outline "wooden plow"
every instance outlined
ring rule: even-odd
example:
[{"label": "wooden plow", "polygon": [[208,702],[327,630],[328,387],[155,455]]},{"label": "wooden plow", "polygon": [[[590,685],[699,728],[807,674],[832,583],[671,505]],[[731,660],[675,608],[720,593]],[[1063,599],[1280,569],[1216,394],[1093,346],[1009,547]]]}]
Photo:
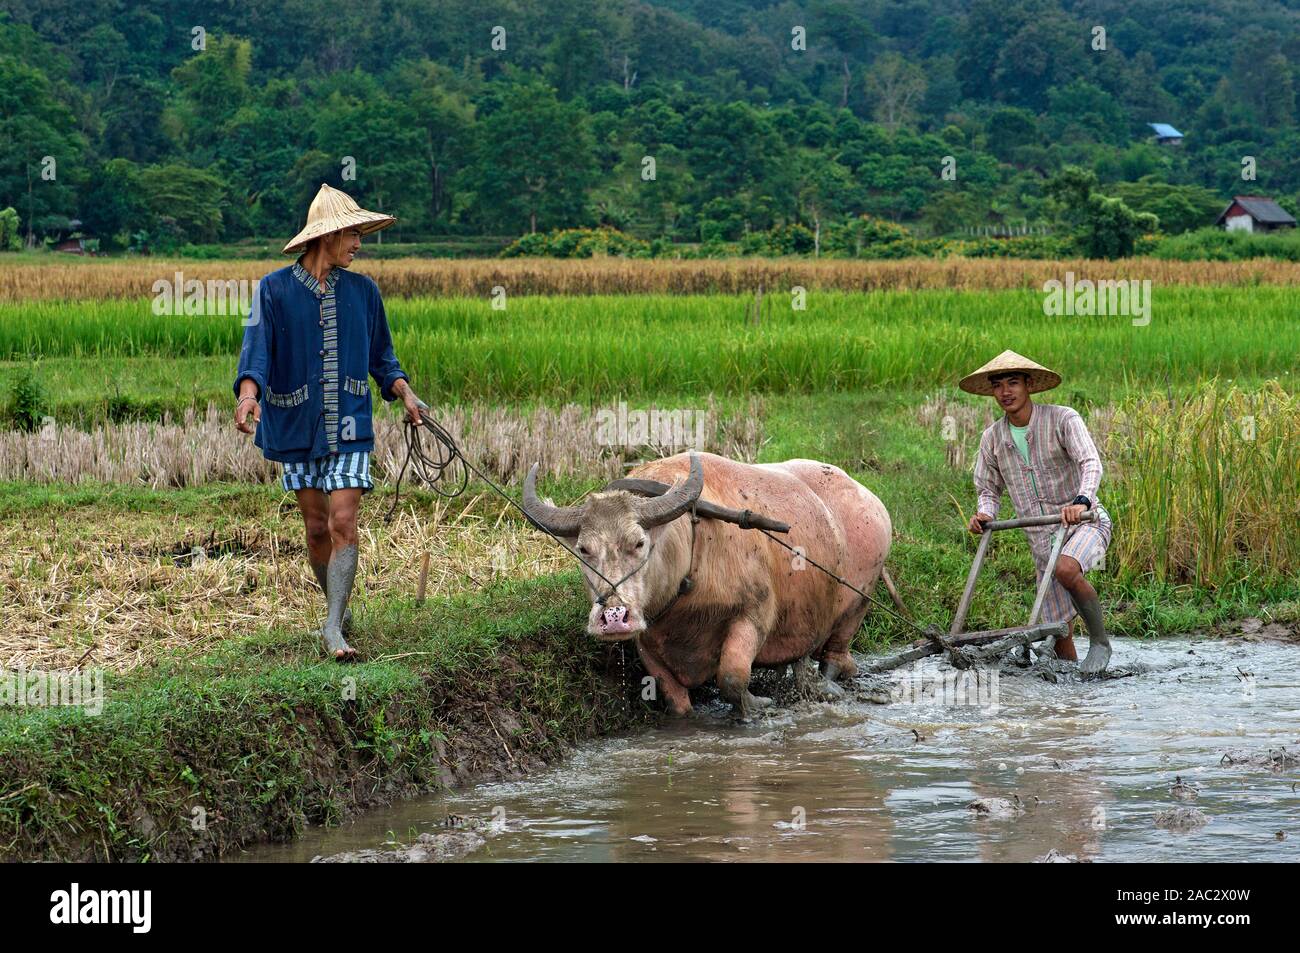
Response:
[{"label": "wooden plow", "polygon": [[[1061,525],[1060,514],[991,521],[985,525],[953,622],[946,636],[935,626],[929,626],[926,639],[901,652],[864,666],[862,670],[865,674],[880,674],[929,656],[944,653],[955,668],[963,668],[994,659],[1019,646],[1027,646],[1052,636],[1063,639],[1067,634],[1068,622],[1038,623],[1042,606],[1064,543],[1067,527]],[[1053,536],[1048,564],[1039,584],[1027,624],[1023,626],[966,633],[962,632],[975,590],[976,582],[988,552],[994,533],[1005,530],[1052,525],[1059,526]],[[1089,511],[1081,515],[1081,522],[1091,522],[1095,515]],[[957,652],[959,648],[973,651]]]}]

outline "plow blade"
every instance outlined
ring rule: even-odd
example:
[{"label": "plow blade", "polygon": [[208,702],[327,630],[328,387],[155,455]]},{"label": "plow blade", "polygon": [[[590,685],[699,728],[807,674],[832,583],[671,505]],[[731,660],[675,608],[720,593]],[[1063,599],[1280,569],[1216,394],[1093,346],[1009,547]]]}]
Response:
[{"label": "plow blade", "polygon": [[997,656],[1014,647],[1041,641],[1051,636],[1064,639],[1069,625],[1064,622],[1058,622],[965,633],[953,636],[941,636],[936,633],[929,639],[916,643],[912,647],[864,666],[861,670],[866,674],[880,674],[929,656],[941,654],[950,649],[969,647],[981,647],[989,657]]}]

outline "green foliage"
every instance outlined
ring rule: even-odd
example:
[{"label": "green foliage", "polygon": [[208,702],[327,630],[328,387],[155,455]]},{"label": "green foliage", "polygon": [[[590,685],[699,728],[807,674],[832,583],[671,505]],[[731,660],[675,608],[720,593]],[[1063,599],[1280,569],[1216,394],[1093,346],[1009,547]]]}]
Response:
[{"label": "green foliage", "polygon": [[970,240],[946,242],[946,248],[952,254],[973,258],[1004,258],[1054,260],[1068,257],[1072,251],[1073,240],[1047,235],[1027,235],[1005,238],[981,238]]},{"label": "green foliage", "polygon": [[904,247],[912,235],[906,227],[887,220],[864,214],[842,224],[829,228],[822,242],[828,251],[843,253],[851,257],[903,257],[881,253],[887,249]]},{"label": "green foliage", "polygon": [[19,217],[15,209],[11,207],[0,210],[0,251],[20,251],[22,246],[20,234],[20,226]]},{"label": "green foliage", "polygon": [[1067,168],[1047,184],[1046,193],[1060,208],[1060,220],[1073,234],[1076,248],[1084,257],[1111,259],[1132,256],[1142,235],[1157,230],[1160,221],[1153,214],[1134,211],[1120,199],[1106,196],[1096,192],[1097,178],[1091,171],[1072,166]]},{"label": "green foliage", "polygon": [[1136,213],[1121,200],[1093,193],[1088,199],[1084,215],[1084,227],[1077,240],[1083,255],[1089,258],[1114,259],[1133,255],[1138,241],[1144,234],[1156,231],[1158,227],[1158,219],[1150,213]]},{"label": "green foliage", "polygon": [[1268,232],[1249,233],[1241,231],[1227,231],[1214,226],[1160,240],[1151,253],[1157,258],[1188,261],[1196,260],[1233,261],[1268,258],[1300,262],[1300,230],[1290,229]]},{"label": "green foliage", "polygon": [[483,221],[489,226],[516,233],[583,223],[585,193],[593,185],[596,172],[594,145],[585,115],[571,104],[559,102],[553,89],[533,80],[507,86],[498,107],[483,120],[477,136],[474,162],[466,172],[466,182],[482,206]]},{"label": "green foliage", "polygon": [[1174,185],[1160,181],[1154,176],[1145,176],[1137,182],[1121,182],[1106,187],[1106,193],[1121,200],[1134,211],[1154,214],[1159,221],[1160,229],[1165,235],[1174,235],[1203,228],[1213,223],[1226,204],[1214,191],[1196,185]]},{"label": "green foliage", "polygon": [[5,416],[10,427],[26,432],[33,432],[39,428],[43,418],[48,412],[48,401],[43,387],[32,366],[20,368],[12,381]]},{"label": "green foliage", "polygon": [[127,243],[118,237],[129,238],[129,233],[155,225],[150,209],[150,200],[140,168],[128,159],[112,159],[100,167],[87,194],[83,215],[84,227],[89,233],[100,235],[107,247],[124,247]]},{"label": "green foliage", "polygon": [[769,256],[778,256],[796,254],[812,254],[815,249],[815,236],[812,230],[802,225],[793,224],[774,227],[762,232],[755,232],[745,236],[739,244],[743,254]]},{"label": "green foliage", "polygon": [[501,257],[529,257],[588,258],[598,255],[633,257],[652,257],[650,244],[610,228],[592,229],[559,229],[546,233],[536,233],[524,235],[501,252]]},{"label": "green foliage", "polygon": [[[43,51],[28,62],[0,51],[0,160],[0,207],[9,206],[19,209],[24,223],[31,229],[41,222],[43,231],[58,232],[60,224],[70,218],[76,204],[76,185],[83,179],[82,160],[86,144],[65,91],[53,82],[43,70],[51,64],[42,61]],[[0,22],[0,30],[7,29],[7,22]]]},{"label": "green foliage", "polygon": [[225,194],[224,183],[219,177],[209,172],[183,165],[150,166],[140,172],[139,184],[146,196],[149,208],[158,223],[151,235],[154,242],[169,249],[183,243],[215,240],[221,232]]},{"label": "green foliage", "polygon": [[[1226,205],[1243,155],[1265,156],[1258,190],[1285,203],[1300,193],[1300,163],[1277,158],[1300,154],[1294,87],[1300,12],[1255,0],[1207,0],[1194,10],[1135,0],[1109,39],[1123,49],[1090,50],[1091,16],[1060,0],[979,0],[954,7],[935,0],[865,5],[818,2],[805,11],[812,33],[825,39],[805,54],[755,55],[754,36],[771,36],[770,10],[763,5],[599,0],[556,14],[540,0],[517,0],[525,30],[512,31],[508,53],[471,54],[454,38],[481,34],[486,15],[480,5],[408,0],[398,17],[377,17],[365,6],[331,13],[331,29],[349,42],[323,51],[289,0],[270,0],[255,13],[229,4],[206,19],[206,49],[169,45],[154,14],[90,5],[76,15],[0,26],[0,207],[12,206],[38,243],[65,234],[71,218],[106,248],[177,252],[186,245],[291,235],[321,182],[345,188],[363,205],[398,216],[381,243],[422,241],[433,235],[509,235],[604,224],[648,240],[704,244],[686,254],[715,255],[789,225],[827,234],[867,213],[936,237],[1010,221],[1061,225],[1079,253],[1123,255],[1145,227],[1114,206],[1080,197],[1065,222],[1060,198],[1044,198],[1043,184],[1073,165],[1094,174],[1093,191],[1157,217],[1167,234],[1196,229],[1212,204]],[[829,252],[887,258],[929,247],[899,239]],[[1177,150],[1152,145],[1147,120],[1173,122],[1188,134]],[[47,155],[58,160],[58,176],[33,180]],[[438,22],[437,37],[422,39],[410,24]],[[955,162],[956,180],[935,174],[947,156]],[[656,160],[657,177],[641,179],[647,157]]]}]

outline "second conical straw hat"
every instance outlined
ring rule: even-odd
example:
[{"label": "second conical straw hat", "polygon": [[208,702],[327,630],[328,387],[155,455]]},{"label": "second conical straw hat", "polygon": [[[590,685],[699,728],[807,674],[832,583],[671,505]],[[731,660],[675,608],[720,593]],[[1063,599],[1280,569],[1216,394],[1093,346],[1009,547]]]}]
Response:
[{"label": "second conical straw hat", "polygon": [[962,379],[959,384],[961,389],[968,392],[988,396],[994,393],[989,377],[1010,373],[1023,373],[1029,378],[1028,391],[1034,393],[1054,388],[1062,382],[1059,374],[1011,350],[1006,350],[982,367]]}]

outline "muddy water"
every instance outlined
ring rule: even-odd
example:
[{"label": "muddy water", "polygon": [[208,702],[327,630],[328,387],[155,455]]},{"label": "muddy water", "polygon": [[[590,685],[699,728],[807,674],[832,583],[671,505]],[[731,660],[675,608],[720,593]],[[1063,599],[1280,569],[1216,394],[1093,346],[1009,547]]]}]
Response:
[{"label": "muddy water", "polygon": [[[758,724],[736,725],[721,705],[706,706],[690,721],[579,748],[563,765],[521,782],[483,785],[450,796],[406,802],[330,830],[311,830],[295,845],[251,851],[244,859],[295,860],[415,841],[420,833],[446,831],[447,815],[495,821],[498,831],[464,860],[635,861],[700,860],[1028,861],[1055,850],[1095,861],[1300,861],[1300,768],[1293,760],[1274,767],[1282,746],[1300,756],[1300,644],[1172,639],[1145,643],[1119,641],[1111,669],[1132,676],[1088,683],[1063,673],[1055,684],[1033,674],[987,676],[977,685],[931,659],[892,681],[889,702],[800,703],[768,713]],[[1199,809],[1209,822],[1192,831],[1158,828],[1157,814],[1179,806]],[[1007,816],[980,814],[968,805],[994,797],[1013,803]],[[1178,799],[1170,790],[1178,776],[1197,796]]]}]

